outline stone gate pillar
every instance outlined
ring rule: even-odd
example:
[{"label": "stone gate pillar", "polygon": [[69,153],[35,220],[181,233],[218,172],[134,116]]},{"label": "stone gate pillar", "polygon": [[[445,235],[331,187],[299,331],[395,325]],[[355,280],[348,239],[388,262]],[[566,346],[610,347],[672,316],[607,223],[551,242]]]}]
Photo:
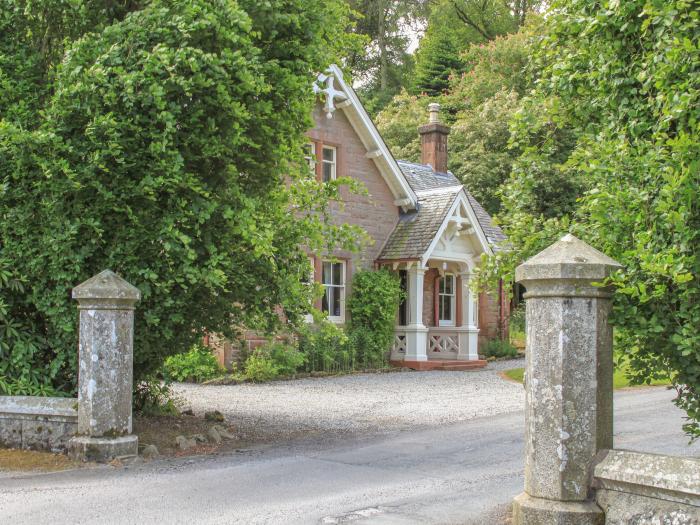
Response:
[{"label": "stone gate pillar", "polygon": [[137,455],[138,437],[132,434],[133,334],[133,317],[134,305],[141,298],[139,290],[109,270],[105,270],[74,288],[71,296],[79,301],[79,355],[78,428],[77,436],[71,439],[69,446],[71,455],[83,460],[108,461],[116,457]]},{"label": "stone gate pillar", "polygon": [[603,524],[603,513],[593,500],[590,485],[594,457],[599,450],[612,448],[612,332],[608,319],[611,303],[611,290],[592,285],[602,281],[621,265],[570,234],[516,268],[516,280],[525,287],[527,330],[526,377],[525,492],[514,499],[514,523],[518,525],[542,524],[571,525]]}]

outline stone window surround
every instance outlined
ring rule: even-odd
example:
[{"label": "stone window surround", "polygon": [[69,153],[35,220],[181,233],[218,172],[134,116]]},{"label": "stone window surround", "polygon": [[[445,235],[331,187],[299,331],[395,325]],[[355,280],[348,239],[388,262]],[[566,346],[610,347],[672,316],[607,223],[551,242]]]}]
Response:
[{"label": "stone window surround", "polygon": [[313,162],[316,179],[320,182],[324,182],[323,166],[329,161],[324,161],[323,154],[325,149],[334,150],[333,171],[331,181],[343,176],[343,154],[342,145],[338,143],[315,139],[312,137],[308,137],[307,147],[311,145],[311,151],[313,152],[314,158],[310,160],[310,167]]}]

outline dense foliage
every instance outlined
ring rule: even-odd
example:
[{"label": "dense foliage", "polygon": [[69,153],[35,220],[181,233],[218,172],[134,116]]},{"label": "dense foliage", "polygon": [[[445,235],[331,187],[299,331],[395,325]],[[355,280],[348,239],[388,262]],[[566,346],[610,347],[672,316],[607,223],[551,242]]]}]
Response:
[{"label": "dense foliage", "polygon": [[687,433],[700,437],[700,286],[700,127],[700,22],[696,3],[686,0],[660,2],[611,0],[598,4],[575,0],[554,2],[545,21],[544,35],[534,48],[532,68],[536,87],[514,124],[513,144],[523,151],[504,190],[505,210],[500,216],[515,250],[491,262],[492,275],[508,275],[519,261],[545,247],[565,231],[571,231],[618,260],[625,268],[611,279],[617,290],[612,321],[618,326],[617,348],[627,359],[632,380],[640,383],[662,376],[671,377],[678,393],[676,403],[688,413]]},{"label": "dense foliage", "polygon": [[254,350],[247,358],[244,363],[244,372],[243,376],[250,381],[257,382],[262,382],[271,380],[281,376],[286,377],[293,375],[302,368],[306,360],[306,356],[295,347],[291,345],[280,342],[272,342]]},{"label": "dense foliage", "polygon": [[437,96],[447,91],[449,87],[450,76],[461,73],[462,67],[458,47],[452,34],[437,29],[435,36],[430,31],[434,29],[430,27],[428,32],[422,40],[422,44],[418,51],[413,86],[413,91],[418,94],[424,94],[432,96]]},{"label": "dense foliage", "polygon": [[494,339],[488,341],[483,349],[483,355],[488,358],[512,358],[517,356],[518,352],[517,348],[507,340]]},{"label": "dense foliage", "polygon": [[335,243],[352,247],[356,229],[331,226],[322,213],[342,182],[318,185],[303,167],[303,134],[309,127],[313,96],[310,86],[314,74],[335,59],[349,18],[345,3],[316,0],[229,1],[223,0],[157,0],[146,2],[85,2],[0,0],[0,110],[0,240],[2,280],[0,307],[0,327],[8,336],[1,345],[0,389],[5,392],[59,389],[70,392],[75,383],[76,309],[70,298],[70,288],[108,267],[142,290],[142,299],[136,309],[135,368],[137,379],[159,369],[166,356],[188,350],[205,330],[231,335],[232,326],[244,324],[270,330],[280,326],[279,305],[290,323],[296,323],[310,306],[312,292],[302,281],[308,270],[307,250]]},{"label": "dense foliage", "polygon": [[498,212],[501,205],[499,189],[510,174],[513,162],[518,156],[518,148],[511,148],[511,121],[520,109],[522,96],[528,87],[523,72],[528,60],[527,40],[536,29],[535,25],[525,27],[518,33],[496,38],[489,43],[472,45],[460,54],[461,74],[452,76],[447,89],[439,96],[411,96],[405,92],[395,97],[377,117],[377,126],[397,158],[420,162],[420,142],[416,128],[427,121],[427,105],[434,100],[443,106],[441,117],[452,129],[449,139],[449,168],[459,178],[490,213]]},{"label": "dense foliage", "polygon": [[163,375],[166,382],[178,381],[181,382],[201,382],[215,377],[223,373],[223,369],[209,348],[199,345],[195,345],[187,352],[170,356],[165,360],[163,368]]},{"label": "dense foliage", "polygon": [[305,355],[304,372],[348,372],[356,369],[356,350],[351,344],[345,330],[334,323],[326,320],[321,320],[300,329],[298,336],[298,342],[299,350]]},{"label": "dense foliage", "polygon": [[393,341],[396,316],[403,294],[398,275],[385,269],[374,271],[364,269],[353,274],[352,293],[347,303],[348,311],[350,315],[350,328],[349,335],[357,350],[356,358],[360,366],[366,368],[378,366],[386,363],[389,350]]}]

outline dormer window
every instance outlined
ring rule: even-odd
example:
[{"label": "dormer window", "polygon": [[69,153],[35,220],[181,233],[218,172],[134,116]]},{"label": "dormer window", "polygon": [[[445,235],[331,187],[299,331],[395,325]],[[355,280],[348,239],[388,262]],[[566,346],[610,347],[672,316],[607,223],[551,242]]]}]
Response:
[{"label": "dormer window", "polygon": [[324,145],[322,155],[322,182],[328,182],[336,179],[336,148],[334,147]]}]

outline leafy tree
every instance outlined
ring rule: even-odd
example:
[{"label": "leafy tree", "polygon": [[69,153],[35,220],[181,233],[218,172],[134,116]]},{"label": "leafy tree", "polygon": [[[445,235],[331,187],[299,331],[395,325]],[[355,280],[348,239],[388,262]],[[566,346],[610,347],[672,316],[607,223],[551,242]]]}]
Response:
[{"label": "leafy tree", "polygon": [[427,107],[430,102],[436,100],[426,96],[410,96],[406,91],[402,91],[399,95],[395,96],[391,103],[378,114],[375,120],[378,129],[396,158],[413,162],[420,162],[421,156],[420,139],[418,133],[418,127],[427,122],[428,111]]},{"label": "leafy tree", "polygon": [[448,92],[434,99],[427,96],[412,97],[405,94],[396,97],[377,117],[378,128],[397,156],[412,161],[420,161],[420,144],[417,127],[426,122],[428,101],[439,101],[443,108],[441,119],[453,127],[449,139],[449,167],[490,213],[496,213],[501,207],[500,188],[510,175],[512,164],[519,154],[519,149],[510,147],[510,123],[520,108],[520,98],[526,90],[527,82],[524,72],[528,57],[528,40],[538,27],[533,23],[514,34],[496,38],[491,42],[471,45],[461,56],[466,72],[452,79]]},{"label": "leafy tree", "polygon": [[[539,72],[535,90],[516,121],[514,141],[524,151],[505,190],[506,206],[502,218],[515,251],[490,265],[504,273],[569,229],[621,262],[625,268],[611,278],[617,289],[612,320],[618,326],[617,350],[629,363],[632,381],[642,383],[664,374],[671,377],[678,394],[675,403],[687,412],[686,432],[695,437],[700,436],[700,338],[696,332],[700,320],[700,205],[698,201],[700,142],[700,54],[697,47],[700,25],[695,4],[688,0],[677,0],[661,3],[610,0],[598,6],[582,0],[555,1],[545,23],[546,33],[534,50],[533,65]],[[537,193],[538,179],[544,179],[554,192]],[[556,188],[567,181],[569,186]]]},{"label": "leafy tree", "polygon": [[55,67],[62,59],[66,45],[89,31],[97,31],[113,22],[121,19],[129,12],[137,8],[142,2],[131,0],[116,2],[109,0],[87,0],[83,2],[69,2],[65,0],[0,0],[0,99],[0,117],[9,122],[19,122],[26,128],[34,128],[40,123],[39,112],[52,92]]},{"label": "leafy tree", "polygon": [[530,86],[529,78],[525,73],[529,57],[528,41],[536,36],[539,29],[539,21],[534,17],[531,23],[516,33],[497,37],[492,41],[470,45],[461,55],[461,61],[463,65],[463,74],[454,78],[449,89],[449,96],[444,100],[447,106],[454,109],[474,108],[502,90],[513,91],[518,97],[522,97]]},{"label": "leafy tree", "polygon": [[[8,355],[16,367],[0,368],[1,380],[11,385],[39,369],[35,382],[70,392],[75,382],[76,313],[69,289],[104,268],[111,268],[141,289],[143,298],[136,311],[135,370],[138,378],[158,368],[166,356],[187,350],[206,330],[232,335],[233,326],[243,324],[271,330],[279,326],[278,304],[291,324],[299,320],[311,301],[311,291],[302,281],[308,274],[308,259],[302,246],[315,250],[326,243],[353,246],[357,229],[331,226],[324,212],[344,181],[322,185],[314,181],[304,167],[302,148],[314,99],[310,86],[314,74],[338,56],[349,14],[344,3],[318,0],[274,0],[262,3],[252,0],[156,0],[127,15],[105,20],[87,34],[81,28],[95,13],[82,3],[79,12],[87,17],[72,18],[75,2],[39,2],[59,9],[60,35],[54,57],[28,72],[22,63],[28,56],[44,56],[41,41],[31,44],[34,32],[21,24],[5,26],[17,39],[33,46],[26,54],[3,38],[3,89],[21,84],[24,96],[7,104],[10,119],[0,121],[0,228],[1,272],[0,330],[15,331],[10,349],[0,345],[3,364]],[[21,13],[26,3],[3,0],[16,13]],[[31,127],[21,122],[39,118]]]},{"label": "leafy tree", "polygon": [[503,90],[473,109],[466,110],[458,116],[450,134],[450,169],[466,186],[483,207],[491,214],[497,213],[501,206],[499,191],[500,187],[510,175],[512,164],[517,152],[509,147],[510,137],[510,121],[521,106],[516,93]]},{"label": "leafy tree", "polygon": [[352,33],[366,37],[365,45],[355,49],[349,54],[347,65],[355,77],[361,84],[359,91],[369,112],[374,113],[383,108],[402,87],[410,83],[413,66],[413,57],[407,52],[412,35],[424,22],[428,12],[429,0],[349,0],[349,4],[356,14],[355,23]]},{"label": "leafy tree", "polygon": [[517,32],[518,28],[524,24],[527,14],[537,9],[542,2],[538,1],[524,0],[505,1],[501,0],[449,0],[451,11],[457,19],[469,29],[475,32],[486,41],[492,40],[500,35]]}]

